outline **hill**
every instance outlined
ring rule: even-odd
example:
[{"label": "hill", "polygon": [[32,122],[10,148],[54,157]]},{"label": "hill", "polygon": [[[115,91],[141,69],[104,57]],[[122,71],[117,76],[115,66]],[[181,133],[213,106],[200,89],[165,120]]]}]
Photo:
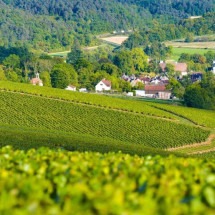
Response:
[{"label": "hill", "polygon": [[[43,87],[32,86],[27,84],[22,84],[6,82],[0,82],[0,94],[1,124],[7,131],[11,130],[6,126],[16,126],[13,128],[21,128],[28,131],[38,129],[38,131],[42,131],[48,134],[56,131],[59,136],[65,137],[67,148],[72,141],[72,138],[68,139],[68,135],[74,136],[76,140],[80,134],[80,144],[84,139],[84,135],[87,135],[94,139],[99,138],[102,144],[104,138],[105,142],[113,140],[122,145],[122,143],[129,144],[139,144],[144,147],[148,147],[156,149],[167,149],[186,145],[190,145],[206,141],[210,133],[214,132],[215,124],[214,118],[215,112],[195,109],[186,108],[148,102],[118,99],[94,94],[87,94]],[[56,144],[57,135],[51,138]],[[42,136],[43,142],[47,147],[47,143]],[[35,146],[36,141],[32,141]],[[47,141],[52,145],[54,143]],[[22,135],[27,136],[24,132]]]},{"label": "hill", "polygon": [[129,0],[123,1],[119,0],[99,1],[87,0],[89,1],[65,0],[56,0],[51,2],[47,0],[43,1],[31,0],[27,1],[15,0],[0,0],[0,45],[9,46],[20,46],[27,43],[27,45],[34,49],[46,51],[68,47],[72,44],[74,37],[77,37],[82,45],[95,45],[96,41],[95,34],[117,30],[119,31],[124,30],[141,29],[150,26],[154,17],[160,22],[169,22],[168,20],[178,21],[183,18],[187,18],[191,15],[202,15],[208,12],[214,12],[214,0],[194,2],[196,1],[181,0],[176,2],[170,3],[166,0],[161,2],[157,0],[153,1],[135,1]]},{"label": "hill", "polygon": [[71,92],[63,90],[17,83],[0,81],[0,152],[1,166],[0,182],[1,198],[0,213],[7,214],[51,214],[71,214],[71,210],[76,214],[121,214],[125,213],[138,214],[197,214],[214,214],[214,176],[215,134],[215,111],[209,111],[164,104],[115,98],[94,94]]}]

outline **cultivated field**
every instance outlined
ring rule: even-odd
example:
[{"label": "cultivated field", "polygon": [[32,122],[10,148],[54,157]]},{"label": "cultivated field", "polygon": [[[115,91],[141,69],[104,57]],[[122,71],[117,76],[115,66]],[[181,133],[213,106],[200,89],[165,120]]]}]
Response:
[{"label": "cultivated field", "polygon": [[0,174],[0,194],[1,198],[0,214],[26,215],[33,214],[59,215],[82,214],[90,215],[99,214],[155,214],[180,215],[201,214],[214,215],[215,205],[214,197],[215,181],[214,167],[215,151],[215,111],[210,111],[149,102],[120,99],[100,95],[76,92],[4,81],[0,81],[0,159],[1,163]]},{"label": "cultivated field", "polygon": [[167,43],[165,44],[169,46],[170,45],[174,47],[181,48],[194,48],[199,49],[197,48],[202,49],[215,49],[215,44],[214,40],[213,42],[188,42],[190,43],[182,42],[177,42],[169,41],[171,42],[165,42]]},{"label": "cultivated field", "polygon": [[113,37],[109,37],[99,38],[102,40],[111,44],[121,45],[124,41],[128,39],[128,36],[111,36]]},{"label": "cultivated field", "polygon": [[[135,101],[109,97],[93,94],[86,94],[50,88],[34,86],[27,84],[22,84],[2,81],[0,84],[1,94],[1,118],[0,122],[7,125],[43,129],[54,130],[63,132],[80,134],[80,136],[86,134],[101,138],[108,138],[118,141],[134,143],[140,143],[144,146],[165,149],[205,142],[211,132],[214,132],[215,126],[215,112],[175,106],[141,101]],[[62,114],[57,114],[59,110]]]},{"label": "cultivated field", "polygon": [[215,53],[215,49],[211,49],[199,48],[192,48],[178,47],[174,47],[173,50],[173,52],[170,58],[174,60],[178,60],[179,58],[182,53],[193,54],[199,54],[203,55],[207,52],[210,51],[214,51]]}]

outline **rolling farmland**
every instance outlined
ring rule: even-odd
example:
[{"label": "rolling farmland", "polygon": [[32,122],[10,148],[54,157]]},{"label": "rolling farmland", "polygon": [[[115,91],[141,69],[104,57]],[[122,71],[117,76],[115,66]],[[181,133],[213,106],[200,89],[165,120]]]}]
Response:
[{"label": "rolling farmland", "polygon": [[[142,144],[145,146],[163,149],[204,141],[209,136],[209,131],[199,128],[170,121],[143,116],[138,114],[128,113],[106,109],[70,103],[37,97],[33,97],[28,95],[16,94],[8,92],[1,92],[0,97],[0,123],[4,124],[29,127],[33,129],[37,128],[85,134],[101,137],[106,137],[125,142]],[[9,105],[10,109],[7,108]]]},{"label": "rolling farmland", "polygon": [[[0,158],[1,162],[0,175],[0,184],[1,196],[0,213],[17,215],[40,214],[59,214],[70,215],[72,210],[75,214],[163,214],[202,214],[213,215],[215,207],[214,200],[214,158],[215,112],[142,101],[127,100],[99,95],[81,93],[9,82],[0,82]],[[171,147],[174,150],[168,151]]]}]

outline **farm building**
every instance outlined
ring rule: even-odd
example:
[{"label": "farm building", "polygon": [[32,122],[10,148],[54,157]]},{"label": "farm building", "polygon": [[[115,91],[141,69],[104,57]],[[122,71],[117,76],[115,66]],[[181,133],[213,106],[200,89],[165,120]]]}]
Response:
[{"label": "farm building", "polygon": [[140,96],[141,97],[145,96],[145,90],[135,90],[135,92],[136,96]]},{"label": "farm building", "polygon": [[145,96],[148,97],[155,98],[166,99],[170,99],[171,93],[171,91],[167,90],[164,84],[160,84],[156,85],[155,84],[151,84],[149,85],[145,85]]},{"label": "farm building", "polygon": [[72,85],[69,85],[69,87],[68,85],[66,89],[65,87],[65,90],[74,91],[76,91],[76,87]]},{"label": "farm building", "polygon": [[95,86],[95,90],[96,92],[109,91],[111,90],[111,81],[105,80],[107,79],[103,79]]},{"label": "farm building", "polygon": [[85,88],[81,88],[80,87],[79,92],[87,92],[87,89]]},{"label": "farm building", "polygon": [[30,82],[30,83],[34,85],[43,86],[43,83],[39,76],[39,73],[36,73],[36,77],[31,79]]},{"label": "farm building", "polygon": [[193,72],[190,76],[190,78],[192,82],[201,81],[203,76],[203,73],[201,72]]},{"label": "farm building", "polygon": [[215,76],[215,61],[213,61],[212,71]]},{"label": "farm building", "polygon": [[[188,73],[188,67],[186,63],[171,62],[170,65],[171,63],[174,67],[175,72],[179,72],[180,73],[180,77],[186,76]],[[165,62],[161,62],[159,65],[162,71],[165,72],[166,72],[166,64]]]}]

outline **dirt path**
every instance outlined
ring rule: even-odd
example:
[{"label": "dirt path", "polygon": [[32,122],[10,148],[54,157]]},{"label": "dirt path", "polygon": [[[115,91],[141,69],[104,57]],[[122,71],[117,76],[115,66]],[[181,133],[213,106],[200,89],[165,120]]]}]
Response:
[{"label": "dirt path", "polygon": [[[205,145],[210,145],[215,138],[215,134],[211,134],[205,142],[191,144],[183,146],[171,148],[168,148],[167,151],[176,151],[181,149],[192,148],[193,148]],[[207,150],[206,150],[204,151],[209,151]],[[191,153],[190,153],[188,154],[193,154]],[[203,152],[202,150],[201,152]]]},{"label": "dirt path", "polygon": [[187,154],[189,155],[202,154],[210,152],[215,152],[215,147],[212,148],[207,150],[203,150],[189,153]]}]

